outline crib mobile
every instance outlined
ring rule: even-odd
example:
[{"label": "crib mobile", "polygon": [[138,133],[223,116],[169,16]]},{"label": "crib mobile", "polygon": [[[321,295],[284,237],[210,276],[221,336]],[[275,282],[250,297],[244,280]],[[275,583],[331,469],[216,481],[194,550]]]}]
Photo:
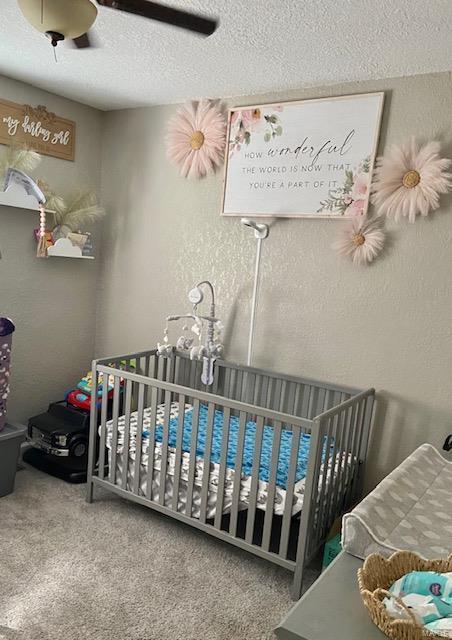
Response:
[{"label": "crib mobile", "polygon": [[[170,322],[182,320],[191,320],[195,323],[189,328],[187,322],[182,326],[183,334],[176,340],[175,349],[189,353],[190,360],[198,360],[204,362],[200,381],[207,386],[211,385],[214,381],[213,366],[216,359],[222,356],[223,350],[223,345],[221,341],[223,325],[215,316],[215,295],[213,286],[208,280],[200,282],[189,291],[188,298],[193,305],[192,313],[167,316],[163,342],[157,344],[157,355],[163,357],[172,357],[174,353],[174,347],[169,341],[168,335]],[[198,306],[204,299],[203,285],[209,288],[211,296],[210,314],[206,316],[198,314]]]}]

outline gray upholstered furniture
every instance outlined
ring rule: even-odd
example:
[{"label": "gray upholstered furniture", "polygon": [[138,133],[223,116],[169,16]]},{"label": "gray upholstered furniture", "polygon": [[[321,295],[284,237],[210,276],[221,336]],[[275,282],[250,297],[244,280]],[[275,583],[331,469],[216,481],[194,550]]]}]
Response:
[{"label": "gray upholstered furniture", "polygon": [[411,550],[428,559],[446,556],[452,552],[452,463],[430,444],[424,444],[417,449],[395,469],[350,513],[343,517],[342,544],[345,551],[363,559],[375,551],[387,557],[397,550]]}]

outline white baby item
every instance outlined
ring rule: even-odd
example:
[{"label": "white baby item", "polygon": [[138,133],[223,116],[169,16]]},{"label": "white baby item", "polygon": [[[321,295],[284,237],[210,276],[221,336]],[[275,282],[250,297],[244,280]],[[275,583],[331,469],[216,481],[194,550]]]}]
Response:
[{"label": "white baby item", "polygon": [[[215,317],[215,296],[213,286],[208,280],[198,283],[188,294],[189,301],[193,304],[193,312],[188,314],[174,315],[167,316],[167,323],[164,333],[163,343],[157,343],[157,355],[164,357],[170,357],[173,353],[173,348],[168,339],[168,322],[191,319],[193,323],[190,330],[194,337],[187,335],[181,335],[176,342],[176,350],[188,352],[191,360],[199,360],[203,362],[203,368],[201,376],[201,381],[208,386],[214,382],[213,367],[215,359],[222,357],[223,347],[221,340],[223,324]],[[198,315],[197,310],[198,306],[204,299],[203,286],[209,287],[211,296],[210,313],[208,316]],[[188,332],[188,325],[183,325],[183,331]]]}]

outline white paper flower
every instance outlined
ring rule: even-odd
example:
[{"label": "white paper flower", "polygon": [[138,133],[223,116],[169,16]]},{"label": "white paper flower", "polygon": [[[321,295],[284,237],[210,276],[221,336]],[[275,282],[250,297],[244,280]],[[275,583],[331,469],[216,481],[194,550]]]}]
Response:
[{"label": "white paper flower", "polygon": [[200,178],[214,171],[222,163],[224,156],[226,125],[226,121],[217,103],[203,99],[200,103],[190,102],[180,108],[177,113],[169,122],[167,141],[168,149],[167,154],[171,162],[180,168],[180,174],[184,177]]},{"label": "white paper flower", "polygon": [[338,240],[332,245],[339,255],[351,258],[354,264],[361,265],[371,263],[383,248],[385,239],[385,233],[383,228],[384,222],[382,218],[375,218],[369,219],[366,217],[356,217],[347,222],[341,231]]},{"label": "white paper flower", "polygon": [[440,158],[440,142],[430,142],[422,146],[413,139],[405,145],[391,147],[387,155],[378,159],[372,186],[372,201],[377,208],[378,213],[394,218],[397,222],[401,217],[408,217],[409,221],[414,223],[417,215],[427,216],[429,212],[438,208],[440,195],[449,191],[452,187],[452,175],[446,171],[452,163],[450,159]]}]

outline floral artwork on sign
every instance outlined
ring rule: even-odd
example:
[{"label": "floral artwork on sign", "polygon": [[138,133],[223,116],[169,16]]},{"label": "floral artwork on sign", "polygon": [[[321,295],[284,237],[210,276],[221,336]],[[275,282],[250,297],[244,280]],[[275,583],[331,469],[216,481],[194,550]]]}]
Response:
[{"label": "floral artwork on sign", "polygon": [[341,218],[366,214],[369,201],[370,183],[377,146],[384,94],[374,93],[233,108],[229,112],[222,214],[232,216]]},{"label": "floral artwork on sign", "polygon": [[330,191],[327,198],[320,205],[319,212],[325,211],[338,212],[344,216],[363,216],[368,198],[371,180],[370,171],[370,157],[366,157],[355,170],[346,170],[345,172],[343,185]]},{"label": "floral artwork on sign", "polygon": [[243,145],[249,145],[254,131],[258,135],[263,135],[264,142],[270,142],[274,137],[282,135],[283,130],[278,113],[282,112],[283,108],[281,105],[275,105],[273,113],[263,116],[261,108],[232,111],[231,115],[230,152],[229,157],[232,157],[234,151],[240,151]]}]

